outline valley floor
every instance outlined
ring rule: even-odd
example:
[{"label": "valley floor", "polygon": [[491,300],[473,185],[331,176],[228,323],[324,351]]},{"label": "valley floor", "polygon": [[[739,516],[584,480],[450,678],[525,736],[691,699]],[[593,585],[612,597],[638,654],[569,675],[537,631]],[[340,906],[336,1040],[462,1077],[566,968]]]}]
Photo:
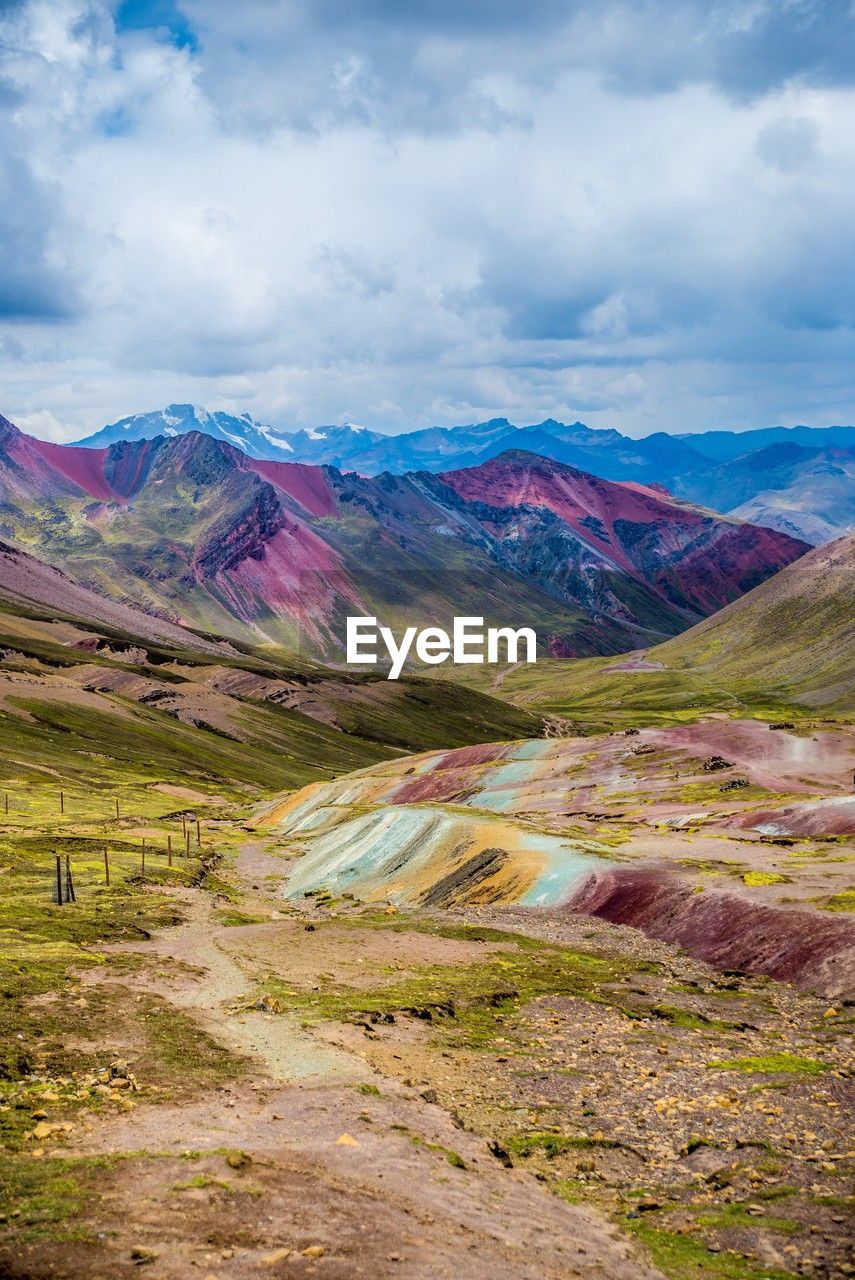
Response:
[{"label": "valley floor", "polygon": [[[317,894],[294,903],[281,897],[291,851],[273,836],[239,829],[239,814],[220,807],[206,827],[204,845],[170,870],[150,856],[145,879],[117,855],[122,897],[98,887],[94,862],[81,875],[79,905],[104,917],[73,917],[76,906],[50,908],[54,938],[63,920],[71,980],[14,987],[28,960],[35,909],[11,890],[21,867],[9,862],[5,905],[13,969],[1,1028],[7,1048],[0,1115],[5,1151],[0,1174],[0,1272],[11,1279],[127,1277],[142,1266],[150,1277],[342,1276],[671,1278],[725,1280],[854,1274],[849,1260],[852,1076],[846,1045],[852,1010],[770,980],[722,974],[632,929],[550,911],[503,907],[405,912]],[[126,843],[153,829],[137,826],[124,831]]]}]

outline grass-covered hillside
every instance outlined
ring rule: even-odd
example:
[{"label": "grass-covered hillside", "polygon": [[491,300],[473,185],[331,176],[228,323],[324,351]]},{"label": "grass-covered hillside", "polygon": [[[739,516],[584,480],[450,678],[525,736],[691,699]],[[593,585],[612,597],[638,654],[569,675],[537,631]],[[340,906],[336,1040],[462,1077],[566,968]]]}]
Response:
[{"label": "grass-covered hillside", "polygon": [[241,651],[231,644],[212,654],[142,641],[128,632],[0,599],[0,789],[16,791],[36,783],[91,789],[146,788],[153,780],[237,794],[262,795],[355,769],[413,750],[531,736],[541,732],[540,719],[490,697],[439,682],[410,679],[398,681],[335,672],[276,651]]}]

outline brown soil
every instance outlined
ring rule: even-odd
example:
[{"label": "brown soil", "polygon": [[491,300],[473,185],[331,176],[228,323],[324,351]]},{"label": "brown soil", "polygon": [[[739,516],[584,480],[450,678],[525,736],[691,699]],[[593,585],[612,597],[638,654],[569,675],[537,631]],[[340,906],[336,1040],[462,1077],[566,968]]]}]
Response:
[{"label": "brown soil", "polygon": [[[184,922],[140,943],[113,948],[107,964],[81,974],[85,1001],[114,1010],[113,1026],[98,1044],[102,1054],[126,1058],[142,1089],[121,1107],[88,1113],[44,1156],[82,1160],[77,1176],[90,1193],[77,1223],[81,1238],[0,1236],[0,1274],[14,1280],[111,1280],[144,1270],[154,1280],[303,1275],[441,1277],[630,1280],[661,1276],[623,1225],[635,1222],[710,1245],[710,1268],[671,1273],[694,1280],[756,1280],[767,1265],[781,1274],[845,1275],[847,1235],[843,1204],[853,1086],[842,1031],[847,1011],[774,982],[726,976],[636,931],[589,918],[524,908],[479,908],[393,918],[394,928],[362,926],[360,904],[287,903],[279,896],[288,861],[271,842],[253,841],[217,873],[230,880],[241,911],[262,923],[222,923],[231,906],[198,888],[178,892]],[[400,1009],[391,1022],[311,1016],[311,999],[341,984],[358,992],[410,977],[426,964],[456,970],[495,962],[498,983],[513,940],[442,936],[431,923],[487,926],[627,962],[626,974],[599,998],[544,994],[512,1014],[498,1010],[489,1046],[461,1045],[454,1017],[430,1021]],[[186,1016],[235,1068],[220,1084],[190,1062],[179,1081],[150,1068],[130,1010],[156,999],[162,1018]],[[713,1066],[774,1052],[820,1062],[821,1075],[758,1075]],[[273,974],[304,996],[302,1015],[257,997]],[[733,1249],[741,1270],[715,1271],[711,1261]]]},{"label": "brown soil", "polygon": [[[72,615],[120,629],[154,643],[165,643],[209,653],[230,652],[230,646],[225,642],[216,644],[202,638],[178,625],[103,596],[76,583],[59,570],[8,544],[0,543],[0,590],[10,599],[56,611],[65,616]],[[67,624],[49,623],[58,630]]]},{"label": "brown soil", "polygon": [[[86,1217],[86,1243],[38,1243],[0,1250],[0,1270],[7,1277],[116,1277],[135,1274],[142,1259],[152,1280],[200,1275],[211,1277],[306,1274],[435,1277],[589,1277],[593,1280],[641,1280],[658,1275],[598,1211],[562,1202],[526,1171],[502,1167],[477,1131],[462,1130],[451,1115],[396,1078],[384,1078],[367,1062],[362,1044],[350,1046],[341,1035],[304,1030],[292,1016],[246,1009],[271,931],[279,931],[279,955],[289,953],[294,981],[309,981],[313,967],[326,965],[349,977],[360,959],[354,946],[330,947],[305,929],[302,916],[241,928],[217,927],[209,894],[189,889],[180,894],[186,921],[146,942],[115,949],[115,957],[144,955],[150,963],[119,978],[110,967],[85,974],[86,988],[116,997],[116,1005],[152,987],[152,965],[157,966],[159,997],[191,1017],[225,1048],[250,1057],[246,1076],[200,1096],[158,1103],[145,1086],[136,1106],[114,1117],[91,1118],[48,1156],[106,1157],[108,1164],[91,1175],[94,1198]],[[393,937],[366,937],[361,958],[369,968],[398,957],[453,965],[470,959],[467,944],[413,934],[410,947]],[[247,848],[235,875],[256,877],[278,861],[255,846]],[[245,907],[271,911],[272,898],[250,889]],[[104,1046],[113,1054],[122,1042],[121,1031]]]}]

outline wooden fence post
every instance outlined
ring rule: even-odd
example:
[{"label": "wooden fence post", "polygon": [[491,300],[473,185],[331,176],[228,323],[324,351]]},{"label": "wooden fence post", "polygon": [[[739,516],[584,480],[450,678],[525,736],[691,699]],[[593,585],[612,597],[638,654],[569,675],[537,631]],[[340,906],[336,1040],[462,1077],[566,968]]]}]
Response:
[{"label": "wooden fence post", "polygon": [[60,789],[60,808],[61,814],[64,814],[64,792]]},{"label": "wooden fence post", "polygon": [[59,905],[63,905],[63,887],[62,880],[61,857],[54,849],[55,862],[56,884],[56,900]]},{"label": "wooden fence post", "polygon": [[70,857],[67,853],[65,857],[66,871],[66,902],[76,902],[76,896],[74,888],[70,861]]},{"label": "wooden fence post", "polygon": [[105,847],[104,852],[105,882],[108,887],[110,886],[110,879],[109,858],[107,846]]},{"label": "wooden fence post", "polygon": [[196,823],[196,840],[197,846],[201,846],[201,833],[200,822],[197,818]]}]

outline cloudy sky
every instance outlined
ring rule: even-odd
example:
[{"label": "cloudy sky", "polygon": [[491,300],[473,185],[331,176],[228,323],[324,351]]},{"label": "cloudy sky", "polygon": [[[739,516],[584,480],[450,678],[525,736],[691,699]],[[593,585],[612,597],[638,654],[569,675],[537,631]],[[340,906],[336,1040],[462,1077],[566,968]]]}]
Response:
[{"label": "cloudy sky", "polygon": [[855,20],[851,0],[254,0],[0,0],[0,411],[41,436],[69,440],[131,412],[187,400],[244,412],[284,428],[349,420],[390,431],[504,415],[521,424],[554,416],[630,432],[855,421]]}]

